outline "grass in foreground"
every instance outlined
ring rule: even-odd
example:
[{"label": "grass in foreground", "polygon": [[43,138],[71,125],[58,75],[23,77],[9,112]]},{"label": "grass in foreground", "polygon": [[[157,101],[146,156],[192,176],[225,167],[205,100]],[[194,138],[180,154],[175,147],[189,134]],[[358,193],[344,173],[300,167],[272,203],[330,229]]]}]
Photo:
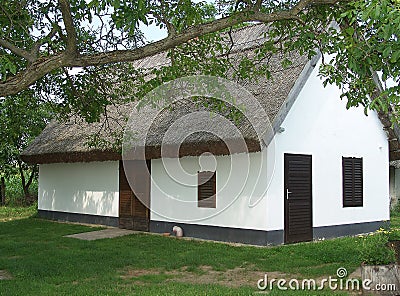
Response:
[{"label": "grass in foreground", "polygon": [[[350,274],[360,265],[359,258],[360,240],[352,237],[317,242],[266,248],[261,248],[246,246],[239,247],[218,243],[181,240],[154,235],[138,234],[118,238],[93,241],[82,241],[62,236],[97,229],[81,225],[56,223],[35,218],[20,219],[36,213],[35,208],[3,208],[0,211],[0,247],[0,276],[8,275],[12,279],[0,280],[0,295],[177,295],[251,295],[258,291],[256,285],[257,281],[266,273],[271,277],[282,278],[311,278],[320,279],[335,275],[338,267],[345,267]],[[269,295],[316,295],[347,295],[347,292],[317,291],[279,291],[275,288]],[[400,228],[400,213],[394,212],[391,219],[392,228]],[[9,221],[13,216],[18,219]]]},{"label": "grass in foreground", "polygon": [[[337,268],[345,266],[350,274],[359,266],[358,257],[358,243],[356,238],[344,238],[318,242],[267,248],[247,247],[237,247],[219,243],[180,240],[156,235],[136,234],[118,238],[93,241],[83,241],[63,237],[64,235],[94,230],[86,226],[56,223],[35,218],[27,218],[0,223],[0,270],[8,272],[12,279],[0,281],[0,295],[196,295],[250,295],[257,291],[256,283],[264,274],[279,271],[283,277],[308,278],[335,276]],[[306,292],[274,291],[269,295],[282,294],[310,295]],[[329,295],[334,292],[324,291],[320,295]]]}]

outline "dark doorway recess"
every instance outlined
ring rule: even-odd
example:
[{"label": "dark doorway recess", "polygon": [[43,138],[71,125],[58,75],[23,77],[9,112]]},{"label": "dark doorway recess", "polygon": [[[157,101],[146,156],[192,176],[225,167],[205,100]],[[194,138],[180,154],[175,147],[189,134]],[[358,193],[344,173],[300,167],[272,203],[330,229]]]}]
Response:
[{"label": "dark doorway recess", "polygon": [[[122,228],[143,231],[149,231],[149,226],[150,216],[149,209],[140,201],[143,200],[150,201],[150,175],[146,172],[143,171],[143,161],[139,161],[133,160],[124,162],[120,161],[119,170],[119,227]],[[135,194],[132,190],[125,174],[123,164],[130,166],[129,171],[130,176],[135,184]],[[147,161],[146,164],[150,172],[150,161]],[[141,195],[139,199],[137,195]]]}]

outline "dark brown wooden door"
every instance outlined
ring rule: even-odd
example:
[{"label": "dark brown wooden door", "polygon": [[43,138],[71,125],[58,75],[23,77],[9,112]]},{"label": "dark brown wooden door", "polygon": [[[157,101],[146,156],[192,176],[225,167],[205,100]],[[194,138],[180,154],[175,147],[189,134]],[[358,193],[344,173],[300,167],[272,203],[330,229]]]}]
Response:
[{"label": "dark brown wooden door", "polygon": [[[141,200],[146,200],[148,205],[150,198],[150,176],[143,171],[143,164],[138,161],[129,161],[124,163],[129,165],[128,172],[131,176],[134,183],[136,196],[133,192],[127,180],[123,166],[123,162],[121,160],[119,168],[119,191],[120,195],[119,202],[119,227],[121,228],[144,231],[149,231],[149,225],[150,215],[149,210],[141,201]],[[146,163],[146,164],[150,170],[150,164]],[[140,200],[139,200],[136,195],[140,195]]]},{"label": "dark brown wooden door", "polygon": [[285,223],[284,227],[285,237],[285,243],[292,243],[305,241],[309,241],[313,239],[312,220],[312,155],[288,154],[284,154],[284,187],[285,209]]}]

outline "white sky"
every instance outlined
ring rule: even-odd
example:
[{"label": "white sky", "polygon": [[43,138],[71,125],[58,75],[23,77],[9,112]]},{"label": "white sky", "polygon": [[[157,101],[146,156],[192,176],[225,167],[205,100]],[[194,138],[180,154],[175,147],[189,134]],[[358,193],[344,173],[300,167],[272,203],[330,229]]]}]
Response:
[{"label": "white sky", "polygon": [[[167,33],[166,29],[161,29],[157,27],[157,26],[153,24],[149,26],[147,26],[142,23],[139,27],[140,29],[144,34],[148,42],[152,42],[160,40],[166,37],[167,37]],[[195,3],[204,2],[212,3],[215,1],[213,0],[191,0]]]},{"label": "white sky", "polygon": [[166,29],[161,29],[154,24],[147,26],[142,23],[141,23],[139,27],[140,29],[144,34],[146,38],[147,42],[152,42],[160,40],[166,37],[167,37],[167,33]]}]

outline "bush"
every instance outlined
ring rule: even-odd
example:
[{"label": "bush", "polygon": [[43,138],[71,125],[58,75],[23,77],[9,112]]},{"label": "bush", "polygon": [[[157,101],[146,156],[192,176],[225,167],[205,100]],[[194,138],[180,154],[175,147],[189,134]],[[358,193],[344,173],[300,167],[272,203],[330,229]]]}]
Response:
[{"label": "bush", "polygon": [[395,207],[390,210],[390,216],[393,217],[400,217],[400,202],[398,202]]},{"label": "bush", "polygon": [[362,263],[369,265],[385,265],[393,263],[396,261],[395,250],[389,246],[389,241],[393,236],[390,231],[389,231],[382,228],[377,231],[373,233],[366,235],[360,237],[362,241],[360,256]]},{"label": "bush", "polygon": [[[27,202],[26,202],[22,186],[21,179],[19,175],[12,175],[5,179],[6,191],[6,205],[11,206],[21,206],[26,205]],[[30,194],[36,198],[34,199],[37,199],[38,193],[38,184],[37,179],[34,179],[29,189]]]},{"label": "bush", "polygon": [[8,206],[0,207],[0,221],[16,219],[20,218],[31,217],[37,214],[37,203],[34,203],[28,207],[24,207]]}]

